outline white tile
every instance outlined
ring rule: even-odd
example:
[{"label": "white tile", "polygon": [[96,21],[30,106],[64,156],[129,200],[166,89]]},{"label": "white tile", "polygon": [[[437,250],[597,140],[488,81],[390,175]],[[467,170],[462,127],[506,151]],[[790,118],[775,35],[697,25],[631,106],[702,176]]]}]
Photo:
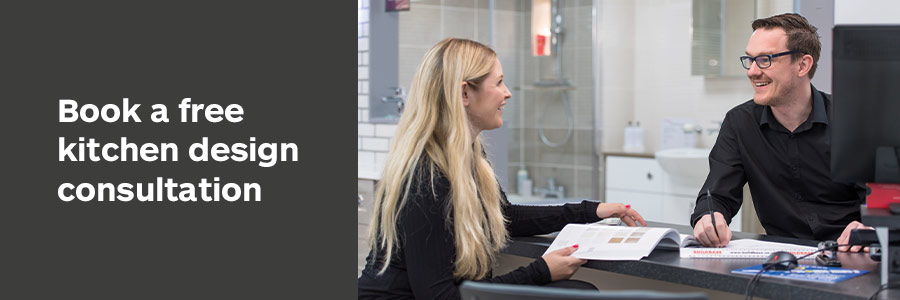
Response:
[{"label": "white tile", "polygon": [[389,151],[389,139],[385,138],[376,138],[362,137],[363,149],[370,151]]},{"label": "white tile", "polygon": [[362,81],[362,91],[359,93],[364,94],[369,94],[369,85],[367,80],[363,80],[365,81]]},{"label": "white tile", "polygon": [[363,38],[358,38],[358,51],[368,51],[369,47],[369,41],[368,37],[361,37]]},{"label": "white tile", "polygon": [[375,135],[375,126],[372,125],[374,124],[364,123],[359,123],[358,126],[358,136],[365,136],[369,137]]},{"label": "white tile", "polygon": [[359,67],[358,68],[358,79],[368,79],[369,74],[369,70],[367,66],[361,66]]},{"label": "white tile", "polygon": [[392,124],[376,124],[375,127],[375,136],[382,137],[393,137],[396,130],[397,126]]},{"label": "white tile", "polygon": [[368,108],[369,106],[369,99],[367,95],[358,95],[358,107],[361,108]]},{"label": "white tile", "polygon": [[362,56],[361,63],[363,65],[369,65],[369,58],[368,51],[364,52],[362,52]]},{"label": "white tile", "polygon": [[362,166],[363,165],[373,166],[375,161],[375,152],[363,151],[358,151],[358,165]]},{"label": "white tile", "polygon": [[[358,109],[358,122],[362,122],[362,110],[360,109]],[[361,139],[360,142],[361,144]]]},{"label": "white tile", "polygon": [[375,158],[374,162],[375,162],[376,169],[383,169],[384,164],[385,165],[387,154],[386,152],[378,152],[376,153],[375,154]]},{"label": "white tile", "polygon": [[369,9],[359,9],[358,12],[358,22],[368,22],[369,18]]},{"label": "white tile", "polygon": [[363,64],[362,61],[362,52],[358,52],[358,66]]},{"label": "white tile", "polygon": [[358,149],[359,151],[362,147],[362,139],[358,137]]},{"label": "white tile", "polygon": [[370,6],[370,1],[368,0],[362,0],[362,7],[365,8],[369,8]]},{"label": "white tile", "polygon": [[369,23],[367,22],[368,23],[364,23],[363,22],[361,31],[363,37],[368,37],[369,35]]},{"label": "white tile", "polygon": [[369,114],[368,109],[361,109],[360,112],[362,116],[362,122],[369,122]]},{"label": "white tile", "polygon": [[376,152],[378,153],[375,153],[375,171],[379,173],[380,175],[384,170],[384,164],[387,157],[387,153],[380,152]]}]

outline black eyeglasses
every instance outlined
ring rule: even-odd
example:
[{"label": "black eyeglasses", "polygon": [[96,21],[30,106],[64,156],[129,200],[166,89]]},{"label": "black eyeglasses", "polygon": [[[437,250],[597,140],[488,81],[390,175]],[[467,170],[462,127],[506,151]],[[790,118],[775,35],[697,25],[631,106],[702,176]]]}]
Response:
[{"label": "black eyeglasses", "polygon": [[797,50],[788,51],[775,54],[761,55],[755,57],[749,56],[741,56],[740,59],[742,64],[744,68],[749,70],[752,63],[755,61],[757,65],[760,69],[764,69],[770,67],[772,63],[773,58],[785,55],[796,53],[805,53]]}]

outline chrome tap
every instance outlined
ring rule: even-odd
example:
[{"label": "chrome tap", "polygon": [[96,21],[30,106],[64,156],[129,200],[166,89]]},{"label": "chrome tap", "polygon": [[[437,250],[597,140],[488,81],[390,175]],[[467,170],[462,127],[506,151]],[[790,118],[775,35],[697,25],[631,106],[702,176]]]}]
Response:
[{"label": "chrome tap", "polygon": [[534,188],[535,194],[536,194],[544,198],[551,196],[555,198],[560,198],[560,199],[565,197],[565,188],[561,185],[557,185],[555,182],[555,178],[552,177],[547,180],[547,188]]}]

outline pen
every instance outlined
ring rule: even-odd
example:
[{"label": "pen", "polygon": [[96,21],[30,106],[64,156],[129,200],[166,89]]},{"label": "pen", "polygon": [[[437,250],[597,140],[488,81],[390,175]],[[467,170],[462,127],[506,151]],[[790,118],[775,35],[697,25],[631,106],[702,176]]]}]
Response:
[{"label": "pen", "polygon": [[719,234],[717,230],[716,220],[715,219],[714,212],[711,207],[711,203],[712,199],[711,194],[709,189],[707,189],[707,201],[709,213],[711,217],[712,222],[717,238]]}]

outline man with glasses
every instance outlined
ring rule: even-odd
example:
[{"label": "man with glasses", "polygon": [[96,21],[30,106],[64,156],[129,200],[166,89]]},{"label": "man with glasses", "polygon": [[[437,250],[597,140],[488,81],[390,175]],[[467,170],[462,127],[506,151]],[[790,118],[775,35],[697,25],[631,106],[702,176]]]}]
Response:
[{"label": "man with glasses", "polygon": [[[722,247],[728,244],[732,235],[727,224],[741,207],[743,186],[748,182],[759,219],[768,234],[814,240],[837,240],[839,244],[847,244],[850,230],[866,227],[859,222],[861,198],[855,186],[832,182],[830,168],[830,121],[832,104],[831,95],[817,90],[810,82],[816,70],[821,47],[816,28],[800,15],[789,13],[756,20],[751,24],[754,31],[748,42],[745,56],[739,57],[754,90],[753,99],[735,107],[726,114],[716,142],[709,156],[710,172],[698,197],[695,210],[691,217],[695,236],[703,245]],[[841,251],[859,252],[860,246],[840,247]]]}]

